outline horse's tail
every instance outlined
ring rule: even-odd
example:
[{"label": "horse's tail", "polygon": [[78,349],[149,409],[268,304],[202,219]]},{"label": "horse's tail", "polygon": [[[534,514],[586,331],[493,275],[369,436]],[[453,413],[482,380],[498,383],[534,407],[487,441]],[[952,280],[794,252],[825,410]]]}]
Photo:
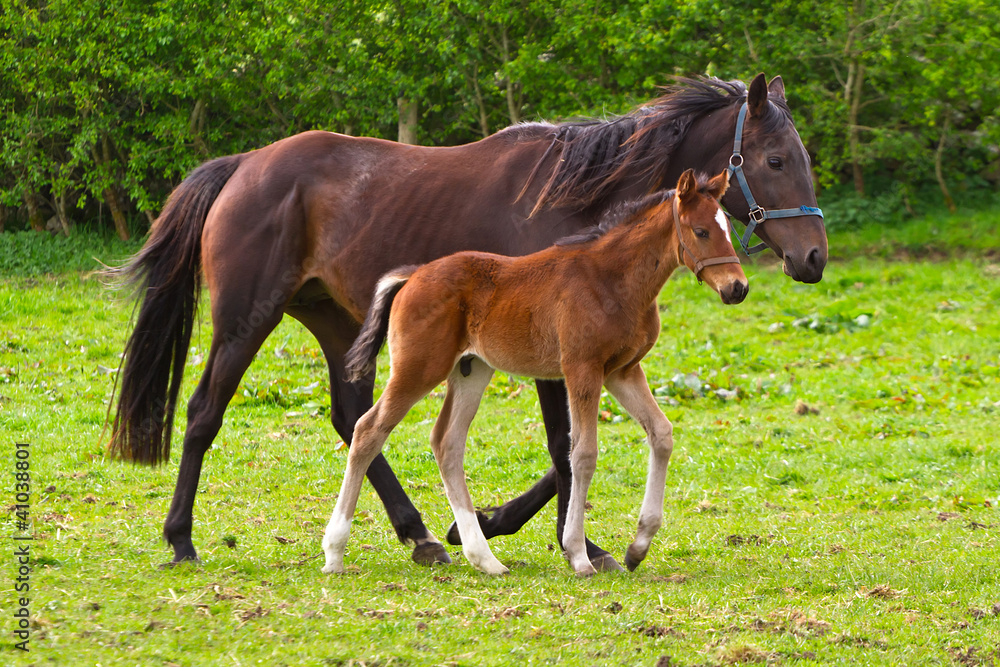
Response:
[{"label": "horse's tail", "polygon": [[360,333],[345,357],[346,381],[356,382],[375,371],[377,357],[386,340],[392,303],[395,297],[416,270],[417,266],[406,266],[395,269],[384,275],[378,282],[373,299]]},{"label": "horse's tail", "polygon": [[133,331],[126,345],[116,384],[121,384],[108,448],[111,454],[134,462],[155,465],[168,460],[173,419],[201,289],[201,237],[208,212],[224,186],[242,161],[244,155],[233,155],[212,160],[195,169],[171,194],[145,245],[128,263],[109,272],[111,276],[136,287],[136,297],[141,299]]}]

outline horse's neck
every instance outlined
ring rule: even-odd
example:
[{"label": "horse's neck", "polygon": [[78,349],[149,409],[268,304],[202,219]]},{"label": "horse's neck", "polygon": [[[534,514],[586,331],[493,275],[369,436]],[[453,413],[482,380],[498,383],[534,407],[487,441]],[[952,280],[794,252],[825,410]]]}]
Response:
[{"label": "horse's neck", "polygon": [[735,108],[720,110],[701,116],[694,121],[668,161],[663,176],[664,183],[675,183],[682,173],[689,168],[710,174],[719,173],[727,164],[732,153],[735,123]]}]

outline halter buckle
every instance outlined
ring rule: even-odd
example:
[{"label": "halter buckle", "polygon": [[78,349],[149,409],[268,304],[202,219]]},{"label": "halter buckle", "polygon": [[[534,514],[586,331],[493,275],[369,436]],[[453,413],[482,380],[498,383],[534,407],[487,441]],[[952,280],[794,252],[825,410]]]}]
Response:
[{"label": "halter buckle", "polygon": [[767,217],[766,210],[758,206],[754,209],[749,212],[749,217],[752,222],[755,223],[755,226],[761,224]]}]

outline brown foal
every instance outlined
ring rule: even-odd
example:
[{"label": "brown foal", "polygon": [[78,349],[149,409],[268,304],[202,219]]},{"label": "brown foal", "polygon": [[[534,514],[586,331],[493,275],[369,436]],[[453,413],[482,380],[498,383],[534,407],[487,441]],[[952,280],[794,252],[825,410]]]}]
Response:
[{"label": "brown foal", "polygon": [[348,374],[357,377],[369,372],[387,335],[391,360],[389,381],[378,402],[357,422],[340,495],[323,539],[326,560],[323,572],[343,572],[343,555],[365,472],[389,435],[414,404],[447,379],[447,396],[431,435],[431,443],[469,562],[484,573],[502,574],[508,571],[493,555],[484,537],[465,480],[463,458],[468,429],[495,369],[535,378],[564,378],[569,395],[572,484],[563,544],[571,566],[581,576],[595,573],[584,543],[584,510],[588,489],[596,467],[598,410],[602,384],[644,428],[652,451],[637,533],[626,554],[626,564],[633,570],[645,557],[662,520],[666,468],[672,449],[672,427],[653,397],[639,363],[661,332],[656,298],[672,272],[683,263],[722,297],[724,303],[742,303],[749,286],[735,253],[719,200],[728,187],[728,171],[709,179],[686,170],[672,193],[657,193],[623,207],[591,234],[578,236],[531,255],[514,258],[480,252],[461,252],[418,267],[404,267],[382,277],[361,333],[348,355]]}]

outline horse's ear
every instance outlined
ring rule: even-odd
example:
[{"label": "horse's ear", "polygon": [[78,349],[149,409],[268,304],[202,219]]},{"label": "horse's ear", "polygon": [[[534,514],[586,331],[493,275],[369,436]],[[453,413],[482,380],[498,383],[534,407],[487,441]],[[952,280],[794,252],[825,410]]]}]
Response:
[{"label": "horse's ear", "polygon": [[763,115],[765,109],[768,102],[768,88],[764,74],[760,73],[755,77],[751,83],[748,91],[747,102],[749,114],[752,118],[758,118]]},{"label": "horse's ear", "polygon": [[693,169],[687,169],[681,176],[677,185],[676,194],[682,201],[687,199],[697,192],[697,181],[695,177]]},{"label": "horse's ear", "polygon": [[724,169],[721,173],[711,179],[707,186],[707,190],[708,194],[718,201],[724,195],[728,188],[729,184],[729,177],[730,173],[728,169]]},{"label": "horse's ear", "polygon": [[770,96],[781,100],[785,100],[785,90],[782,78],[780,75],[774,77],[768,84],[768,92]]}]

